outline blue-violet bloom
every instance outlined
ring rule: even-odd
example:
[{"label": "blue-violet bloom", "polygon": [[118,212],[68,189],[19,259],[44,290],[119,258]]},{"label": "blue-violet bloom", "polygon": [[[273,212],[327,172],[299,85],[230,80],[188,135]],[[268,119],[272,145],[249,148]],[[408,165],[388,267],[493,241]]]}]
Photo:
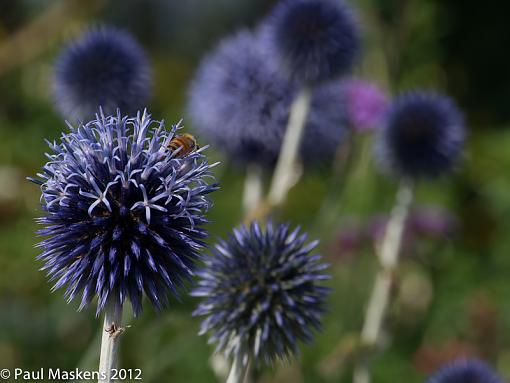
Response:
[{"label": "blue-violet bloom", "polygon": [[269,39],[272,43],[274,53],[277,58],[284,73],[296,83],[316,83],[330,80],[335,77],[349,72],[358,58],[360,49],[360,37],[353,10],[342,0],[282,0],[275,8],[268,18],[267,25]]},{"label": "blue-violet bloom", "polygon": [[133,115],[146,104],[151,88],[151,72],[148,60],[142,48],[129,33],[112,27],[102,26],[85,32],[78,38],[63,49],[56,61],[53,82],[53,93],[57,108],[63,116],[69,119],[87,121],[93,118],[100,106],[108,114],[114,114],[118,107],[123,114]]},{"label": "blue-violet bloom", "polygon": [[[188,110],[197,132],[226,154],[235,165],[257,164],[263,167],[272,167],[277,160],[289,116],[289,110],[297,89],[279,73],[269,53],[267,42],[260,33],[242,31],[222,41],[216,49],[203,60],[189,90]],[[300,153],[306,165],[319,165],[333,159],[335,152],[345,136],[346,115],[342,99],[341,86],[336,82],[319,86],[314,92],[311,108],[307,121]]]},{"label": "blue-violet bloom", "polygon": [[170,143],[177,133],[178,125],[167,131],[163,122],[155,121],[145,112],[134,117],[106,116],[101,112],[96,118],[75,128],[70,125],[70,132],[62,135],[59,142],[48,143],[52,152],[46,155],[49,160],[37,178],[31,180],[40,185],[42,193],[41,202],[45,214],[37,221],[45,227],[37,232],[45,238],[38,245],[43,251],[37,258],[45,262],[43,268],[54,283],[53,290],[64,287],[69,302],[81,294],[80,310],[97,297],[97,315],[109,301],[121,306],[129,298],[136,316],[142,311],[142,299],[144,294],[157,310],[168,304],[169,295],[177,296],[179,287],[193,275],[194,263],[204,245],[202,240],[207,234],[203,226],[207,221],[204,215],[211,203],[206,195],[218,188],[211,181],[211,167],[201,149],[185,152]]},{"label": "blue-violet bloom", "polygon": [[426,381],[429,383],[503,383],[503,380],[493,369],[483,362],[475,359],[462,359],[448,364],[444,366]]},{"label": "blue-violet bloom", "polygon": [[361,132],[377,128],[381,124],[388,109],[389,103],[388,98],[378,86],[371,82],[359,79],[351,79],[343,82],[342,90],[346,109],[350,127],[356,131]]},{"label": "blue-violet bloom", "polygon": [[459,159],[462,152],[465,136],[465,128],[462,114],[452,100],[448,97],[427,91],[411,91],[398,96],[390,107],[376,143],[376,152],[382,166],[401,176],[410,178],[429,177],[436,177],[452,169]]},{"label": "blue-violet bloom", "polygon": [[249,228],[244,226],[236,228],[226,241],[220,241],[213,250],[211,255],[205,258],[205,267],[198,273],[199,279],[198,286],[191,294],[204,299],[193,314],[206,317],[201,325],[200,334],[210,333],[210,343],[217,343],[217,351],[223,351],[228,355],[236,355],[245,365],[249,360],[270,363],[277,359],[286,359],[298,352],[298,341],[310,342],[313,338],[313,330],[320,329],[321,319],[329,289],[320,283],[330,277],[323,271],[329,266],[321,262],[321,257],[313,251],[318,242],[306,243],[307,234],[300,234],[299,228],[291,231],[287,224],[274,225],[269,221],[264,231],[256,221]]}]

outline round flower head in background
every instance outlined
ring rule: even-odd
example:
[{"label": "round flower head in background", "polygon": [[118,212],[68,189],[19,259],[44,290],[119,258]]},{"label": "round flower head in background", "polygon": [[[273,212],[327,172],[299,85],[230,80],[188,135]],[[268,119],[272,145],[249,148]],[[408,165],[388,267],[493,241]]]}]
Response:
[{"label": "round flower head in background", "polygon": [[446,365],[444,366],[427,380],[427,383],[503,383],[502,378],[491,368],[486,364],[477,360],[461,360]]},{"label": "round flower head in background", "polygon": [[276,359],[287,358],[298,352],[297,341],[312,341],[314,329],[320,329],[321,316],[325,308],[325,302],[329,289],[321,285],[321,281],[330,278],[323,271],[329,266],[321,262],[320,255],[310,254],[318,242],[306,243],[306,234],[300,234],[298,229],[290,231],[288,225],[282,224],[275,226],[269,222],[264,232],[258,223],[253,223],[249,228],[242,226],[236,229],[227,241],[221,241],[215,248],[212,255],[205,258],[205,268],[198,272],[199,279],[198,286],[191,294],[204,299],[195,311],[194,315],[206,316],[201,326],[200,334],[211,332],[210,342],[217,344],[217,351],[223,351],[229,355],[241,356],[245,365],[250,358],[271,363]]},{"label": "round flower head in background", "polygon": [[193,265],[203,244],[201,240],[207,233],[202,227],[207,221],[204,215],[210,204],[206,196],[217,187],[207,182],[211,166],[199,150],[183,151],[172,142],[178,127],[174,126],[170,132],[166,131],[163,122],[154,121],[147,113],[133,118],[102,115],[62,136],[60,143],[50,143],[49,161],[33,182],[41,185],[41,200],[45,214],[38,222],[46,227],[38,231],[39,235],[47,237],[37,245],[44,250],[37,258],[45,262],[44,269],[55,284],[53,290],[66,286],[66,296],[70,302],[81,293],[81,309],[98,296],[97,315],[109,300],[122,305],[128,297],[137,316],[142,310],[142,297],[144,293],[156,308],[160,309],[167,303],[169,293],[176,295],[178,289],[192,274]]},{"label": "round flower head in background", "polygon": [[345,138],[347,122],[347,116],[345,104],[342,93],[342,85],[340,81],[335,81],[314,87],[313,95],[300,149],[300,156],[306,166],[323,164],[330,165],[339,147]]},{"label": "round flower head in background", "polygon": [[378,86],[370,82],[359,79],[350,79],[343,82],[343,95],[349,123],[350,127],[360,132],[369,130],[377,127],[383,120],[384,116],[387,111],[389,103],[388,98]]},{"label": "round flower head in background", "polygon": [[[212,142],[214,146],[223,151],[229,156],[233,163],[242,165],[253,163],[268,167],[273,166],[277,159],[288,119],[290,105],[296,89],[278,72],[268,52],[266,41],[261,35],[244,31],[226,39],[203,61],[191,85],[188,102],[188,111],[198,132]],[[332,158],[343,137],[345,118],[340,85],[328,85],[319,86],[315,91],[305,133],[305,137],[301,151],[306,164],[319,163]]]},{"label": "round flower head in background", "polygon": [[415,91],[406,93],[396,98],[387,114],[386,121],[380,132],[376,145],[376,152],[383,166],[404,177],[434,177],[448,171],[455,165],[461,154],[465,136],[465,129],[462,115],[452,100],[447,97],[430,92],[422,91]]},{"label": "round flower head in background", "polygon": [[268,20],[269,38],[272,43],[274,52],[286,74],[293,80],[299,83],[313,83],[329,80],[338,75],[344,74],[352,69],[360,50],[360,38],[357,24],[352,11],[342,0],[283,0],[270,15]]},{"label": "round flower head in background", "polygon": [[243,164],[253,162],[268,166],[273,164],[278,153],[288,112],[287,94],[291,92],[290,86],[278,76],[270,63],[270,57],[265,53],[263,41],[258,36],[247,31],[243,31],[222,41],[214,51],[204,59],[191,85],[189,95],[188,110],[193,122],[199,133],[211,140],[214,145],[228,154],[234,162]]},{"label": "round flower head in background", "polygon": [[100,106],[108,114],[115,113],[118,107],[125,114],[135,113],[144,106],[150,92],[151,84],[151,76],[149,64],[144,52],[135,40],[126,32],[110,27],[101,27],[87,31],[77,39],[64,48],[56,62],[53,83],[53,92],[57,107],[64,117],[68,118],[86,120],[92,119]]}]

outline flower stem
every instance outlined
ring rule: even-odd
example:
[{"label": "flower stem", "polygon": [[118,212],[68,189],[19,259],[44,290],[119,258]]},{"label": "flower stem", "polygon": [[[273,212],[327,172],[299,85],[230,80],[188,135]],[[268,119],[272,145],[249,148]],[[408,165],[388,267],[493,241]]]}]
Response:
[{"label": "flower stem", "polygon": [[247,378],[249,375],[250,366],[251,362],[249,359],[247,363],[243,363],[242,356],[237,354],[234,358],[230,372],[228,377],[226,383],[247,383]]},{"label": "flower stem", "polygon": [[273,176],[268,196],[269,203],[274,206],[280,205],[285,199],[295,180],[293,176],[294,168],[305,126],[310,107],[312,92],[310,87],[304,86],[299,92],[291,106],[289,118],[282,146]]},{"label": "flower stem", "polygon": [[122,332],[121,324],[122,318],[122,306],[114,301],[110,301],[105,308],[104,326],[102,330],[102,337],[99,369],[100,375],[99,383],[111,383],[115,381],[112,378],[112,369],[118,368],[119,351],[120,347],[119,346],[120,336]]},{"label": "flower stem", "polygon": [[246,172],[243,195],[243,202],[242,200],[244,214],[246,215],[253,211],[261,202],[262,198],[263,190],[263,174],[262,169],[259,165],[251,164],[247,167]]},{"label": "flower stem", "polygon": [[329,231],[334,227],[339,215],[339,208],[342,207],[342,200],[346,187],[349,183],[352,171],[359,153],[357,153],[361,138],[356,136],[350,128],[346,134],[345,141],[341,143],[337,149],[333,166],[333,171],[332,182],[328,188],[329,192],[326,196],[322,204],[316,217],[316,226],[320,231],[329,235]]},{"label": "flower stem", "polygon": [[396,269],[398,264],[398,258],[401,246],[405,224],[413,198],[413,188],[412,183],[408,180],[403,180],[397,193],[396,203],[391,214],[380,249],[379,256],[380,265],[368,305],[360,340],[363,352],[354,372],[353,383],[370,383],[369,351],[376,346],[379,340],[383,322],[390,302],[390,296],[393,278]]}]

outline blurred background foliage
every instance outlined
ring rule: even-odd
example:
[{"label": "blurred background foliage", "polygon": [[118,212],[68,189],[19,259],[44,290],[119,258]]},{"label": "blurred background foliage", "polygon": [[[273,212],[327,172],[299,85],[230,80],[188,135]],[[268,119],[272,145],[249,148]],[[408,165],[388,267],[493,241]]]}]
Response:
[{"label": "blurred background foliage", "polygon": [[[381,383],[399,381],[420,382],[441,363],[460,355],[476,355],[493,363],[510,380],[510,175],[510,107],[510,74],[505,49],[510,41],[506,4],[500,1],[448,0],[350,0],[358,10],[365,38],[364,58],[355,74],[375,80],[391,93],[416,86],[444,90],[457,99],[466,114],[470,131],[465,159],[455,175],[432,184],[419,185],[413,224],[409,226],[386,339],[387,351],[374,359],[374,382]],[[39,190],[24,180],[43,166],[46,139],[55,140],[66,125],[53,109],[50,90],[52,62],[61,45],[90,24],[110,23],[131,31],[150,54],[155,76],[154,96],[148,106],[155,118],[175,122],[183,116],[188,84],[200,59],[223,36],[244,27],[253,27],[273,5],[275,0],[111,0],[1,0],[0,11],[0,367],[33,369],[48,367],[96,369],[101,325],[91,309],[76,313],[77,303],[67,305],[60,292],[50,295],[50,287],[34,258],[38,249],[34,249]],[[352,171],[340,182],[334,180],[329,169],[305,173],[279,217],[300,224],[314,236],[322,239],[321,250],[333,266],[332,295],[322,331],[314,344],[304,347],[298,361],[259,372],[260,382],[350,382],[352,351],[376,268],[373,247],[392,203],[396,184],[378,173],[371,160],[370,136],[363,136]],[[196,302],[185,295],[159,316],[149,307],[127,332],[123,341],[122,366],[142,369],[145,382],[216,382],[210,359],[212,348],[196,335],[199,321],[189,316]],[[241,202],[244,171],[224,160],[216,172],[223,189],[214,196],[215,205],[210,214],[211,240],[226,233],[242,219]],[[209,156],[222,159],[212,147]]]}]

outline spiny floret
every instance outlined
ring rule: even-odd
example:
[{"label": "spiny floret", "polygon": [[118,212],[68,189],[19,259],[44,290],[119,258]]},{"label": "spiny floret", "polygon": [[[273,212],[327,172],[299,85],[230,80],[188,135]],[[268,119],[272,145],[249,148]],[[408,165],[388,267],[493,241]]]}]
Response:
[{"label": "spiny floret", "polygon": [[390,107],[384,125],[380,132],[376,145],[377,154],[382,166],[401,176],[413,178],[426,177],[437,177],[451,170],[457,162],[462,152],[465,136],[465,128],[462,114],[450,98],[428,91],[411,91],[398,96]]},{"label": "spiny floret", "polygon": [[296,83],[315,83],[330,80],[336,76],[349,72],[359,54],[360,46],[360,39],[357,25],[352,10],[341,0],[285,0],[278,4],[268,19],[268,23],[275,56],[279,59],[282,69]]},{"label": "spiny floret", "polygon": [[174,125],[170,131],[165,130],[164,122],[155,121],[145,112],[134,117],[106,116],[101,112],[95,119],[76,128],[70,126],[70,133],[63,134],[59,143],[49,143],[51,153],[46,155],[49,160],[34,182],[41,185],[41,202],[45,215],[37,221],[46,227],[37,232],[45,238],[37,245],[44,250],[37,258],[43,261],[50,280],[55,282],[54,290],[65,286],[68,302],[81,294],[80,310],[89,304],[94,297],[98,296],[97,315],[109,300],[122,305],[126,299],[130,300],[136,316],[142,311],[142,296],[146,295],[155,308],[160,309],[168,303],[168,294],[177,295],[178,288],[191,276],[198,253],[203,247],[202,239],[208,234],[202,226],[207,221],[204,215],[210,205],[207,195],[218,187],[208,182],[212,177],[209,164],[200,149],[182,156],[179,149],[173,150],[168,146],[180,125]]},{"label": "spiny floret", "polygon": [[270,221],[264,232],[256,221],[248,228],[244,226],[235,229],[226,241],[219,242],[210,256],[205,258],[205,268],[198,272],[199,279],[198,286],[191,294],[204,299],[195,310],[194,315],[207,316],[201,325],[200,334],[211,333],[210,342],[217,344],[217,351],[223,351],[228,355],[241,355],[243,363],[247,363],[248,359],[253,358],[258,361],[272,362],[276,359],[289,357],[298,352],[297,341],[311,341],[313,337],[312,329],[320,329],[321,316],[325,309],[325,302],[329,289],[321,285],[321,281],[330,278],[323,271],[329,266],[321,262],[321,256],[311,253],[318,242],[306,243],[307,234],[300,234],[299,228],[291,231],[285,223],[275,227]]},{"label": "spiny floret", "polygon": [[151,71],[145,53],[131,35],[113,27],[102,26],[98,28],[88,30],[77,39],[64,48],[56,61],[53,82],[53,90],[56,106],[64,117],[71,119],[80,119],[86,121],[93,118],[98,108],[102,107],[106,114],[114,114],[118,107],[124,114],[131,114],[143,107],[149,95],[151,86]]},{"label": "spiny floret", "polygon": [[444,366],[426,381],[429,383],[503,383],[503,381],[493,369],[483,362],[475,359],[462,359],[448,364]]}]

